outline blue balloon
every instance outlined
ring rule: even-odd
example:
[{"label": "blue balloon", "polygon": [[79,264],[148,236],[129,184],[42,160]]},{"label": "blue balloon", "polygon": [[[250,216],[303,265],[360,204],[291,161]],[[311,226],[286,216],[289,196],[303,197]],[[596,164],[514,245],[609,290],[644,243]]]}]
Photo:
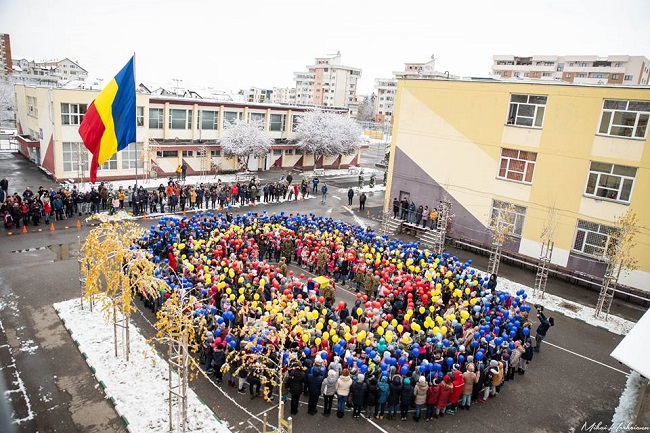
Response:
[{"label": "blue balloon", "polygon": [[484,356],[483,352],[477,352],[475,356],[475,358],[479,361],[481,361],[484,357]]},{"label": "blue balloon", "polygon": [[409,366],[407,365],[403,365],[401,369],[401,374],[404,375],[408,374],[409,370]]},{"label": "blue balloon", "polygon": [[449,357],[447,357],[446,360],[446,364],[449,366],[453,365],[454,361],[453,358]]},{"label": "blue balloon", "polygon": [[522,331],[525,336],[528,336],[530,333],[530,329],[528,328],[523,328],[523,330]]}]

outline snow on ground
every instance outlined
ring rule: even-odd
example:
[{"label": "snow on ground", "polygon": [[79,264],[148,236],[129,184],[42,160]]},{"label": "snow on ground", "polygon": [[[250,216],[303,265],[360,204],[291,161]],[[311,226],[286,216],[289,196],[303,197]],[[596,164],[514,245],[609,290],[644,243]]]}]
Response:
[{"label": "snow on ground", "polygon": [[636,427],[637,411],[639,400],[644,398],[644,389],[649,381],[639,374],[639,372],[633,370],[627,379],[626,386],[620,398],[618,407],[615,410],[611,425],[610,432],[623,432],[637,430],[640,426]]},{"label": "snow on ground", "polygon": [[[88,308],[81,310],[79,298],[54,304],[55,309],[77,343],[82,354],[86,355],[88,365],[94,368],[97,381],[104,385],[106,396],[114,398],[116,411],[128,421],[130,431],[136,433],[148,433],[168,431],[168,363],[157,354],[140,333],[136,326],[130,324],[130,343],[131,351],[129,363],[122,357],[115,358],[114,353],[113,327],[109,325],[100,308],[95,307],[92,313]],[[198,432],[231,433],[225,423],[217,419],[209,408],[201,402],[193,390],[188,387],[188,432]],[[176,414],[173,421],[176,425]]]},{"label": "snow on ground", "polygon": [[[528,304],[539,304],[543,306],[545,310],[556,312],[568,317],[583,321],[591,325],[601,327],[613,333],[620,335],[625,335],[631,330],[635,323],[611,314],[609,316],[608,320],[600,319],[594,317],[595,309],[590,307],[567,300],[558,296],[546,293],[543,298],[539,292],[536,295],[532,287],[503,278],[499,276],[498,281],[497,289],[508,291],[512,296],[516,296],[516,292],[522,289],[526,291]],[[475,271],[485,273],[479,270]]]}]

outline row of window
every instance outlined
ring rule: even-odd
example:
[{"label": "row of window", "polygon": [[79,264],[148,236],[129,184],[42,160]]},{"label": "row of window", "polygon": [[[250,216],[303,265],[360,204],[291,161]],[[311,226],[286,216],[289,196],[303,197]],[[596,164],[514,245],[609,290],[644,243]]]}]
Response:
[{"label": "row of window", "polygon": [[[571,249],[574,251],[596,257],[600,257],[610,248],[613,241],[613,236],[616,232],[616,228],[609,226],[588,221],[578,219],[577,222]],[[526,214],[526,208],[518,205],[512,205],[509,203],[493,199],[491,215],[492,222],[499,220],[503,224],[510,226],[509,231],[513,236],[520,237],[522,234],[524,222]]]},{"label": "row of window", "polygon": [[[598,129],[598,134],[619,137],[625,137],[641,139],[645,139],[647,135],[647,128],[650,115],[650,101],[616,100],[605,99],[603,103],[601,118]],[[548,96],[543,95],[511,94],[508,115],[507,124],[525,127],[542,128]]]},{"label": "row of window", "polygon": [[[166,150],[164,151],[157,151],[157,158],[178,158],[178,150]],[[272,152],[274,156],[287,155],[295,155],[295,149],[274,149]],[[202,157],[201,151],[187,150],[182,150],[182,157]],[[221,157],[221,150],[210,150],[210,157]]]},{"label": "row of window", "polygon": [[[87,104],[81,104],[61,103],[61,125],[80,125],[84,115],[88,108]],[[192,129],[193,109],[169,109],[168,125],[169,129]],[[219,111],[207,110],[199,110],[196,122],[196,128],[202,130],[218,130],[219,124]],[[149,108],[149,129],[162,129],[164,120],[163,108]],[[269,131],[285,131],[286,114],[272,114],[269,119]],[[237,112],[223,111],[224,123],[242,119],[243,113]],[[266,128],[266,113],[260,113],[251,112],[247,121],[260,121]],[[144,126],[144,107],[137,107],[137,126]],[[29,105],[29,113],[37,112],[35,98],[28,98],[28,104],[32,101],[33,105]],[[301,116],[292,115],[292,129],[295,129]]]},{"label": "row of window", "polygon": [[[584,195],[592,197],[626,203],[630,201],[633,186],[638,168],[596,161],[591,161]],[[532,183],[537,156],[536,152],[525,151],[513,149],[502,148],[499,168],[497,178],[525,183]]]},{"label": "row of window", "polygon": [[[70,172],[78,172],[83,169],[84,171],[88,166],[88,151],[82,142],[62,142],[62,154],[63,170]],[[142,154],[142,143],[137,143],[139,155],[136,159],[136,150],[133,145],[129,146],[125,149],[115,154],[107,161],[98,168],[98,170],[116,170],[118,165],[117,157],[118,153],[121,155],[122,169],[134,169],[143,167],[143,161],[140,157]]]}]

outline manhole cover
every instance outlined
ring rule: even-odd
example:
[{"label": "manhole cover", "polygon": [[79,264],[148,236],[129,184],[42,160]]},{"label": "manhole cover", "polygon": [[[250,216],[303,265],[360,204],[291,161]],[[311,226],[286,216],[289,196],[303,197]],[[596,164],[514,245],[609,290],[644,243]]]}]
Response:
[{"label": "manhole cover", "polygon": [[558,306],[569,310],[574,312],[578,312],[580,309],[580,307],[576,305],[567,303],[565,302],[561,302]]}]

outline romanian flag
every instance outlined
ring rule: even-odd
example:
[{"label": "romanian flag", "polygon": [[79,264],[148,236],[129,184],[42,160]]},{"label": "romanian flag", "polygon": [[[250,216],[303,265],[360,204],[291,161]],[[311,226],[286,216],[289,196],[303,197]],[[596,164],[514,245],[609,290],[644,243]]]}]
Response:
[{"label": "romanian flag", "polygon": [[90,179],[93,184],[96,180],[97,168],[108,160],[117,152],[125,148],[136,141],[136,99],[134,69],[134,59],[133,57],[100,93],[87,109],[79,129],[79,133],[86,147],[93,154],[90,170]]}]

